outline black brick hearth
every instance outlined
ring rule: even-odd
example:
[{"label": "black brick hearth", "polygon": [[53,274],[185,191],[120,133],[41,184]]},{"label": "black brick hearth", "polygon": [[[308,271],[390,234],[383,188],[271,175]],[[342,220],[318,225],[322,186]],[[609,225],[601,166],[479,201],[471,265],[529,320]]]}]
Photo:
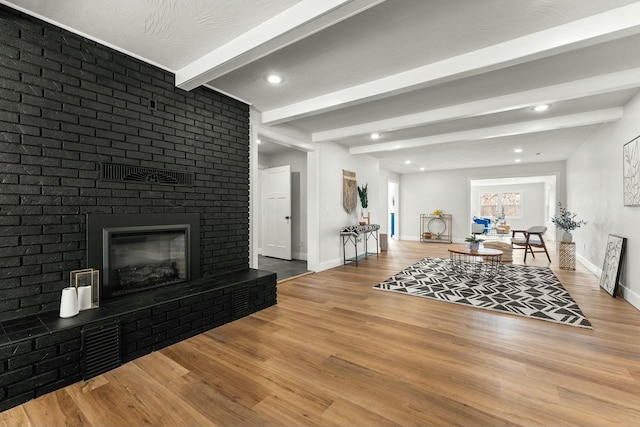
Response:
[{"label": "black brick hearth", "polygon": [[[21,13],[0,4],[0,411],[83,378],[83,338],[90,329],[117,326],[122,363],[275,303],[275,275],[249,269],[249,108],[246,104],[203,87],[187,92],[175,87],[173,74]],[[172,213],[198,213],[200,218],[199,269],[202,278],[177,289],[157,289],[142,297],[118,297],[68,320],[58,318],[61,290],[69,284],[69,271],[93,267],[87,263],[86,216],[93,214],[167,214]],[[103,173],[108,165],[138,167],[146,173],[135,180],[115,180]],[[172,185],[162,174],[187,177]]]},{"label": "black brick hearth", "polygon": [[[78,316],[65,319],[59,318],[56,312],[29,316],[0,323],[4,333],[0,335],[0,386],[0,411],[4,410],[67,385],[89,378],[86,363],[87,350],[81,337],[85,331],[112,325],[117,326],[120,351],[118,363],[124,363],[211,329],[276,304],[276,273],[249,269],[242,271],[209,278],[174,287],[165,287],[115,298],[98,308],[81,312]],[[108,369],[100,370],[100,363],[97,371],[92,369],[92,376],[101,373],[116,366],[110,364],[105,365]]]}]

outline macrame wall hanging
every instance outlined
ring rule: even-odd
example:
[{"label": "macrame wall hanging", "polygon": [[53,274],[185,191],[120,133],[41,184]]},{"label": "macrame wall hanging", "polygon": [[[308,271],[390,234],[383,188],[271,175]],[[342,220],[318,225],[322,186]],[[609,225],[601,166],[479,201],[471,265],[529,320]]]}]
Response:
[{"label": "macrame wall hanging", "polygon": [[343,170],[343,205],[347,213],[351,214],[356,208],[357,204],[357,185],[356,176],[355,172]]}]

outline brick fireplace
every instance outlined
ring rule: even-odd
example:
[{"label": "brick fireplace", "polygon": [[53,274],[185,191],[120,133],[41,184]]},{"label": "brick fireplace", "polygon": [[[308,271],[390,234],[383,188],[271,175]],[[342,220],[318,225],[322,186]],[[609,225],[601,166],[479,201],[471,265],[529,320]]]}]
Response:
[{"label": "brick fireplace", "polygon": [[[95,366],[115,366],[276,303],[275,274],[248,269],[249,249],[249,106],[203,87],[186,92],[174,87],[174,75],[84,38],[0,5],[0,220],[0,411],[100,372]],[[70,319],[58,318],[61,289],[69,284],[69,271],[98,266],[89,265],[87,237],[92,218],[107,215],[149,218],[181,216],[198,219],[191,236],[198,246],[187,248],[194,266],[182,267],[178,256],[170,255],[168,261],[181,286],[155,286],[142,292],[116,292],[97,309],[85,311]],[[95,340],[107,340],[119,350],[106,361],[87,359],[87,350]],[[172,252],[181,243],[171,243]]]}]

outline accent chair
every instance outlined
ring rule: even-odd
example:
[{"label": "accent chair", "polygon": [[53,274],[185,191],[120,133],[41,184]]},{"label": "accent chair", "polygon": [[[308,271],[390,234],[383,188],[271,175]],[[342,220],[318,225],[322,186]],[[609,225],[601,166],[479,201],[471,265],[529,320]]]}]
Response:
[{"label": "accent chair", "polygon": [[[527,254],[530,253],[535,258],[534,253],[539,253],[544,252],[551,264],[551,260],[542,235],[547,231],[547,226],[533,226],[526,230],[512,230],[512,235],[511,242],[513,249],[525,249],[524,261],[526,264]],[[535,248],[539,249],[534,251]]]},{"label": "accent chair", "polygon": [[482,224],[484,229],[484,234],[489,233],[490,230],[491,220],[490,218],[482,218],[474,217],[472,221],[476,224]]}]

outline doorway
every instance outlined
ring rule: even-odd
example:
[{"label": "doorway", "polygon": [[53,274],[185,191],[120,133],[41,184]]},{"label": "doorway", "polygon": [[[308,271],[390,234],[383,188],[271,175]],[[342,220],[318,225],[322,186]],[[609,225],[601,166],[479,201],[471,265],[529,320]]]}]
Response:
[{"label": "doorway", "polygon": [[[493,211],[500,213],[507,212],[505,220],[511,229],[526,229],[535,225],[542,225],[547,226],[549,230],[555,230],[550,220],[555,213],[555,208],[557,201],[557,177],[553,174],[544,176],[514,177],[487,179],[470,179],[469,222],[469,229],[474,217],[487,217],[494,219]],[[518,201],[518,208],[509,216],[509,209],[502,208],[501,203],[507,200]],[[551,240],[555,240],[555,233],[548,230],[545,237]],[[488,200],[495,204],[495,208],[486,205]]]},{"label": "doorway", "polygon": [[[258,167],[256,185],[252,187],[251,196],[254,202],[256,233],[251,245],[256,253],[253,267],[275,272],[279,280],[308,272],[307,251],[308,246],[307,233],[307,153],[289,144],[283,144],[263,135],[258,135],[261,142],[257,146]],[[282,179],[270,180],[266,178],[271,170],[281,175],[286,172],[290,187],[289,198],[290,207],[287,213],[275,205],[269,207],[269,193],[276,194],[269,181],[275,183],[277,188],[281,183]],[[283,257],[279,250],[275,253],[269,249],[280,245],[285,238],[289,244],[289,254]],[[288,225],[289,235],[284,237],[280,225]],[[274,196],[274,200],[279,198]]]},{"label": "doorway", "polygon": [[399,198],[398,183],[392,181],[388,181],[388,207],[387,212],[389,212],[388,225],[389,235],[390,239],[398,239],[399,233],[400,214],[399,205]]}]

